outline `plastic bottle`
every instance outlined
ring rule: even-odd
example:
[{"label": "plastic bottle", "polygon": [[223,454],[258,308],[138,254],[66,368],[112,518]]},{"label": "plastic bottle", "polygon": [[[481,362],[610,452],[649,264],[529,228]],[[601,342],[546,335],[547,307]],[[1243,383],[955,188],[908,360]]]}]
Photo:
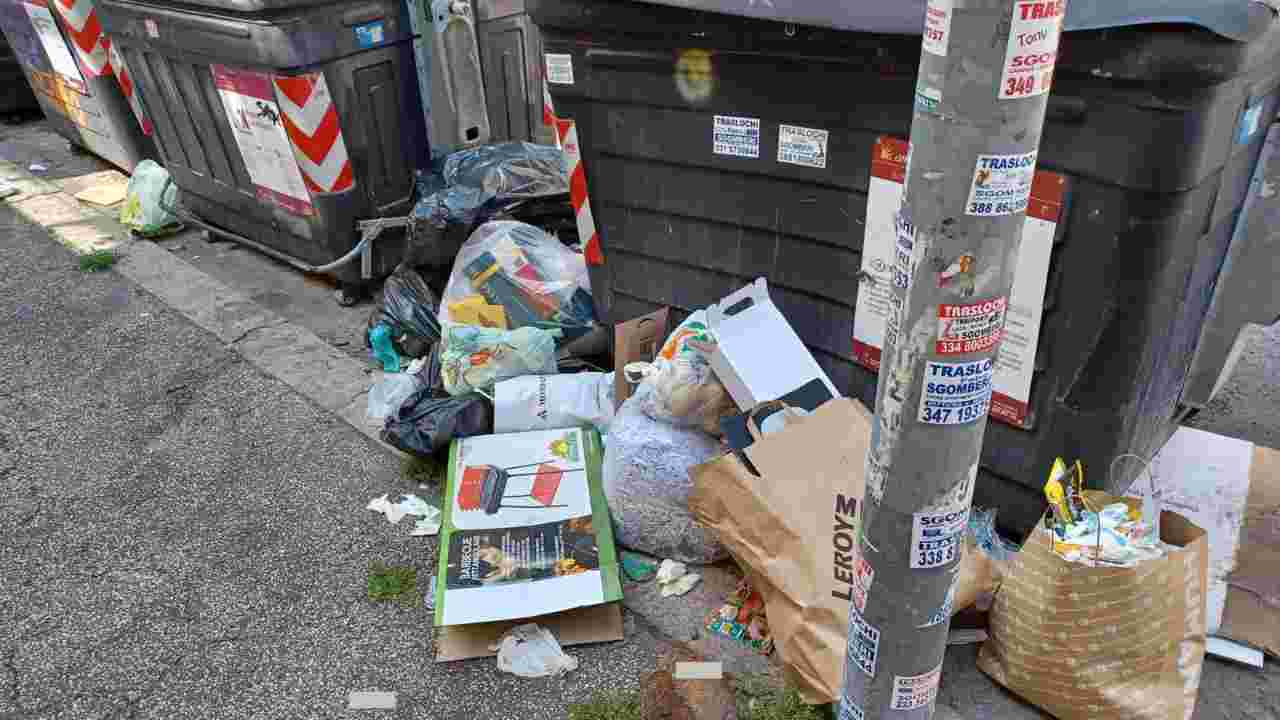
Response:
[{"label": "plastic bottle", "polygon": [[384,371],[390,373],[397,373],[401,371],[401,360],[393,345],[391,329],[384,323],[380,323],[368,332],[375,357],[383,364]]}]

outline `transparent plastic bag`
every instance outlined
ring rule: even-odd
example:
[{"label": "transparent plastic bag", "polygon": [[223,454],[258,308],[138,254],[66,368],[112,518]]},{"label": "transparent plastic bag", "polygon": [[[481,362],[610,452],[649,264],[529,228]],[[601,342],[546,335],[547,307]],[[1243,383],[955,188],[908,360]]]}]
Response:
[{"label": "transparent plastic bag", "polygon": [[180,220],[161,206],[175,207],[177,200],[177,185],[169,182],[170,174],[166,169],[150,159],[145,159],[136,166],[130,178],[126,192],[126,198],[120,212],[119,220],[133,232],[145,237],[154,237],[178,230],[183,226]]},{"label": "transparent plastic bag", "polygon": [[721,453],[719,442],[699,430],[679,427],[650,418],[641,408],[653,388],[643,384],[634,396],[624,403],[611,423],[602,472],[605,492],[614,522],[618,543],[633,550],[689,563],[706,564],[724,559],[728,554],[714,534],[696,521],[689,508],[689,497],[694,487],[689,468],[712,460]]},{"label": "transparent plastic bag", "polygon": [[451,154],[430,173],[419,173],[417,185],[420,198],[412,212],[414,222],[440,228],[453,224],[471,225],[531,199],[569,193],[569,176],[564,154],[558,148],[522,142],[508,142],[461,150]]},{"label": "transparent plastic bag", "polygon": [[393,414],[398,410],[402,403],[417,391],[423,385],[417,375],[409,373],[397,373],[387,375],[383,381],[375,384],[370,389],[367,402],[367,416],[369,420],[382,424],[388,416]]},{"label": "transparent plastic bag", "polygon": [[446,326],[440,356],[440,371],[445,391],[454,396],[477,390],[489,389],[498,381],[526,375],[551,375],[557,372],[555,337],[552,332],[530,327],[510,331],[462,325]]},{"label": "transparent plastic bag", "polygon": [[559,643],[550,631],[536,624],[530,623],[511,628],[491,650],[496,651],[498,669],[525,678],[534,678],[558,676],[575,670],[579,664],[577,659],[564,653]]},{"label": "transparent plastic bag", "polygon": [[461,324],[508,329],[535,327],[562,331],[560,345],[569,342],[587,333],[596,323],[586,264],[582,255],[569,249],[537,227],[513,221],[496,221],[484,224],[473,233],[458,252],[441,304],[439,320],[446,324]]}]

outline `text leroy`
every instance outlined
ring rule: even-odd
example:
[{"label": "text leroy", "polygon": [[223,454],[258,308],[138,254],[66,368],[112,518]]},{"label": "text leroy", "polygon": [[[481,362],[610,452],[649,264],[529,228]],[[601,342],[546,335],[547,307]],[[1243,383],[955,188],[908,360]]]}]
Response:
[{"label": "text leroy", "polygon": [[832,539],[834,559],[833,575],[838,587],[832,590],[832,596],[850,602],[852,597],[852,587],[855,581],[855,572],[854,568],[857,556],[857,500],[838,493],[835,498],[833,535]]}]

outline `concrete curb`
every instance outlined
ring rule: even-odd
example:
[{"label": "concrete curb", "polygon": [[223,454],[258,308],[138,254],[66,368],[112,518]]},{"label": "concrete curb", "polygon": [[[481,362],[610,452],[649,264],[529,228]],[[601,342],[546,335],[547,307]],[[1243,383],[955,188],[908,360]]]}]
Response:
[{"label": "concrete curb", "polygon": [[260,370],[281,381],[305,397],[338,416],[396,456],[404,455],[379,440],[377,427],[365,421],[365,410],[369,388],[380,379],[380,374],[337,349],[307,329],[267,309],[148,240],[134,239],[127,228],[117,221],[118,208],[102,208],[81,202],[52,182],[32,175],[23,167],[0,160],[0,177],[18,188],[20,193],[4,200],[26,218],[46,228],[60,243],[81,254],[113,248],[120,258],[113,268],[231,348]]}]

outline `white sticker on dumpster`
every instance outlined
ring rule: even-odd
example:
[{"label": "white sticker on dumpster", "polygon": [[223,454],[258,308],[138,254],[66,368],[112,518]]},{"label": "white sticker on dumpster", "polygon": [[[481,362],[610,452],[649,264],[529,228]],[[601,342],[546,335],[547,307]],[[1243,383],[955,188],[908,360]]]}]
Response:
[{"label": "white sticker on dumpster", "polygon": [[829,131],[788,125],[779,125],[778,162],[786,163],[821,169],[825,169],[827,165],[827,154]]},{"label": "white sticker on dumpster", "polygon": [[936,697],[939,685],[941,673],[941,664],[932,671],[916,676],[894,676],[893,692],[890,709],[895,710],[911,710],[927,706],[933,703]]},{"label": "white sticker on dumpster", "polygon": [[546,81],[552,84],[573,85],[574,81],[572,54],[561,54],[545,53]]},{"label": "white sticker on dumpster", "polygon": [[714,154],[750,158],[760,158],[760,143],[761,121],[757,118],[727,116],[715,115],[714,119],[713,136],[713,150]]},{"label": "white sticker on dumpster", "polygon": [[947,53],[951,22],[953,13],[952,0],[929,0],[926,7],[925,22],[923,37],[923,50],[936,55],[945,57]]},{"label": "white sticker on dumpster", "polygon": [[66,82],[80,93],[87,93],[87,88],[77,62],[70,52],[60,33],[56,22],[46,2],[23,2],[22,5],[29,17],[36,34],[48,57],[53,70],[63,77]]},{"label": "white sticker on dumpster", "polygon": [[995,364],[994,358],[976,361],[955,363],[928,362],[926,367],[925,386],[921,395],[918,420],[928,424],[951,425],[965,424],[985,418],[990,402]]},{"label": "white sticker on dumpster", "polygon": [[849,662],[856,664],[868,676],[874,678],[877,660],[880,632],[864,620],[860,612],[855,611],[850,613],[850,625],[847,651]]},{"label": "white sticker on dumpster", "polygon": [[1066,0],[1019,0],[1013,5],[1010,29],[998,98],[1003,99],[1034,97],[1049,92],[1056,61],[1061,24],[1066,7]]},{"label": "white sticker on dumpster", "polygon": [[979,155],[975,167],[974,176],[965,213],[972,216],[1003,216],[1025,211],[1028,205],[1034,179],[1037,153],[1033,151],[1028,153],[1007,155]]},{"label": "white sticker on dumpster", "polygon": [[265,74],[215,64],[210,66],[216,87],[247,171],[261,201],[271,203],[297,215],[312,215],[315,211],[292,149],[275,95],[271,78]]}]

